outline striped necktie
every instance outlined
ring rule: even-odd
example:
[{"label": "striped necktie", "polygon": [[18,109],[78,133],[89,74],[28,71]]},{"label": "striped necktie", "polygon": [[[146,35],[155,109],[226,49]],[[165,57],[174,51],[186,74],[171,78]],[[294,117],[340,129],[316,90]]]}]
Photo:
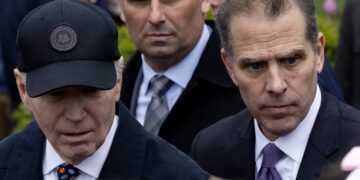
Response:
[{"label": "striped necktie", "polygon": [[158,134],[159,130],[169,111],[167,100],[165,94],[172,84],[171,80],[164,76],[154,76],[150,81],[150,89],[151,87],[154,93],[150,102],[147,108],[146,114],[145,117],[144,127],[145,129],[153,134]]}]

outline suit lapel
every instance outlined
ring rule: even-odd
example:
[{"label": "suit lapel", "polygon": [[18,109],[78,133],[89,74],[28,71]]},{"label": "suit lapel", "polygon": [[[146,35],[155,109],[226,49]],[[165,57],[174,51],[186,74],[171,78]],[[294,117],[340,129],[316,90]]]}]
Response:
[{"label": "suit lapel", "polygon": [[220,48],[220,41],[218,33],[215,27],[214,21],[207,21],[206,24],[210,27],[212,28],[212,32],[210,36],[206,46],[200,58],[199,64],[198,65],[194,72],[194,77],[202,80],[209,83],[224,87],[231,87],[233,86],[233,82],[227,74],[226,68],[225,67],[221,59]]},{"label": "suit lapel", "polygon": [[135,117],[136,113],[137,99],[138,99],[140,87],[143,80],[143,71],[141,67],[138,73],[137,77],[135,81],[134,89],[133,90],[131,99],[130,103],[130,107],[129,109],[132,115],[133,114]]},{"label": "suit lapel", "polygon": [[202,85],[198,82],[204,81],[219,86],[228,87],[232,87],[233,84],[230,78],[227,74],[226,68],[221,60],[220,47],[220,40],[213,21],[207,21],[206,24],[212,28],[212,32],[210,36],[207,44],[200,58],[199,63],[194,72],[193,76],[189,82],[188,86],[184,90],[183,94],[179,99],[186,96],[187,93],[191,93],[192,90]]},{"label": "suit lapel", "polygon": [[339,131],[340,123],[339,112],[336,110],[337,106],[334,102],[329,99],[329,95],[322,92],[322,100],[320,108],[311,133],[309,139],[298,173],[297,178],[298,180],[307,179],[313,179],[316,175],[321,169],[323,167],[330,163],[330,157],[335,151],[339,149],[340,145],[339,138]]},{"label": "suit lapel", "polygon": [[234,135],[229,135],[229,138],[231,138],[234,145],[230,147],[226,154],[224,158],[225,158],[224,162],[226,162],[225,167],[228,171],[229,177],[236,177],[242,179],[250,180],[255,179],[255,133],[254,129],[253,118],[250,114],[248,110],[246,110],[245,114],[239,117],[238,119],[240,123],[235,127],[239,127]]},{"label": "suit lapel", "polygon": [[[228,164],[229,162],[230,172],[232,174],[239,174],[240,179],[249,179],[247,180],[255,179],[255,151],[254,136],[252,137],[248,137],[249,133],[246,134],[247,137],[242,137],[239,143],[232,147],[229,151],[226,157]],[[247,130],[252,131],[250,127],[249,129]]]},{"label": "suit lapel", "polygon": [[146,152],[146,141],[144,133],[139,129],[143,128],[137,122],[130,114],[130,112],[126,109],[122,103],[120,103],[119,107],[119,123],[112,145],[99,177],[99,179],[141,179],[144,163]]},{"label": "suit lapel", "polygon": [[138,92],[139,88],[135,88],[136,84],[141,84],[141,80],[139,83],[138,80],[139,72],[141,68],[142,61],[141,60],[141,53],[137,50],[132,56],[129,61],[128,61],[124,70],[123,77],[123,82],[121,94],[121,100],[125,105],[127,107],[130,109],[130,105],[135,103],[135,108],[136,106],[136,101],[132,103],[133,96]]},{"label": "suit lapel", "polygon": [[18,179],[43,179],[42,170],[42,163],[44,147],[45,138],[42,132],[35,122],[32,122],[27,128],[23,130],[23,134],[19,137],[15,145],[14,150],[9,156],[11,156],[6,177],[4,178],[9,180]]},{"label": "suit lapel", "polygon": [[176,124],[182,122],[170,122],[166,120],[169,119],[175,120],[177,115],[179,114],[178,110],[183,110],[189,103],[189,101],[192,101],[192,95],[199,94],[206,90],[209,84],[213,86],[218,86],[222,87],[229,88],[233,86],[233,82],[228,75],[225,67],[221,60],[220,49],[220,40],[217,32],[215,26],[214,21],[207,21],[206,24],[212,28],[212,32],[210,36],[206,46],[200,58],[199,63],[194,72],[189,82],[171,110],[168,115],[162,126],[159,134],[163,133],[161,129],[169,129],[168,126],[174,127],[178,126]]}]

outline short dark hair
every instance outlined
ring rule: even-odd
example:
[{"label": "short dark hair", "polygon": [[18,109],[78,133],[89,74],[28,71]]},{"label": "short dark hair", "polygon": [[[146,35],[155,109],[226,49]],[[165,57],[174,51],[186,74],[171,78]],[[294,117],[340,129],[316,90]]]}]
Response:
[{"label": "short dark hair", "polygon": [[[292,8],[292,5],[295,4],[300,10],[304,17],[305,21],[305,38],[310,41],[311,44],[314,50],[317,42],[318,31],[319,33],[315,15],[315,8],[313,0],[226,0],[221,6],[218,13],[216,18],[216,22],[217,28],[220,34],[222,46],[229,55],[233,57],[233,54],[229,40],[232,39],[230,31],[230,22],[233,17],[240,14],[245,16],[250,15],[255,15],[260,14],[267,18],[273,19],[278,17],[286,12]],[[291,1],[296,2],[293,3]]]}]

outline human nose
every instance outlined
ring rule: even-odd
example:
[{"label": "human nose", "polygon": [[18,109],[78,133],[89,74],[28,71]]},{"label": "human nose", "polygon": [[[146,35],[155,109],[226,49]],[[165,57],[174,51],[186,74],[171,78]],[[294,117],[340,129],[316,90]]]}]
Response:
[{"label": "human nose", "polygon": [[287,83],[284,76],[282,75],[281,71],[278,66],[274,65],[274,66],[269,68],[269,75],[267,76],[266,87],[266,91],[271,94],[279,94],[284,93],[287,89]]},{"label": "human nose", "polygon": [[86,113],[84,107],[84,101],[82,97],[80,96],[76,97],[68,98],[66,102],[66,113],[65,111],[66,118],[72,121],[79,121],[85,118]]},{"label": "human nose", "polygon": [[151,1],[151,9],[149,17],[149,22],[152,24],[160,24],[164,22],[165,20],[165,16],[163,10],[163,9],[160,2],[158,0],[155,0]]}]

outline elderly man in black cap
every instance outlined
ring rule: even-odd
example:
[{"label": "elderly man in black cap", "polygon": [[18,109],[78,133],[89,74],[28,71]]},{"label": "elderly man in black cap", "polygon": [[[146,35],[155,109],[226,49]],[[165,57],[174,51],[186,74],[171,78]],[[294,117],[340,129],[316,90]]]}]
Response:
[{"label": "elderly man in black cap", "polygon": [[24,105],[34,114],[35,121],[20,133],[9,137],[0,142],[0,179],[73,179],[77,178],[86,179],[208,179],[208,174],[202,170],[188,157],[157,137],[146,132],[129,113],[123,106],[119,107],[119,116],[115,116],[115,102],[118,101],[121,88],[122,72],[120,57],[117,48],[117,33],[115,24],[107,13],[93,5],[73,0],[57,0],[39,7],[26,16],[19,27],[17,40],[18,50],[20,57],[18,67],[14,71],[19,92]]}]

